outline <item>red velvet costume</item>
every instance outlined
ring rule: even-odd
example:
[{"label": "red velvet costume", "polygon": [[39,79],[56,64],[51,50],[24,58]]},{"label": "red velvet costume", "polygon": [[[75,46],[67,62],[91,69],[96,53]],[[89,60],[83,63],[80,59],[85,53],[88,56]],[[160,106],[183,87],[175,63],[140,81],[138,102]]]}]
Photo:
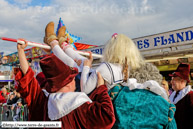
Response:
[{"label": "red velvet costume", "polygon": [[[101,86],[94,91],[89,97],[93,102],[91,103],[87,102],[82,105],[71,112],[65,116],[59,119],[58,121],[62,121],[62,128],[65,129],[76,129],[86,128],[91,129],[95,128],[97,129],[101,128],[103,129],[112,127],[115,121],[114,113],[112,104],[109,96],[108,95],[106,86],[104,85],[105,86]],[[29,117],[30,121],[50,121],[49,117],[48,116],[48,99],[44,94],[37,81],[34,77],[34,73],[30,67],[29,68],[25,76],[23,76],[21,71],[17,74],[15,79],[19,82],[19,85],[17,90],[26,101],[29,109]]]},{"label": "red velvet costume", "polygon": [[[189,85],[187,86],[184,87],[184,88],[177,91],[175,91],[171,94],[169,98],[171,102],[171,103],[175,104],[176,108],[176,111],[174,116],[177,124],[177,128],[180,129],[192,129],[193,115],[193,90],[191,86]],[[177,69],[174,73],[169,75],[169,76],[174,77],[180,77],[182,79],[187,81],[188,84],[190,82],[189,77],[190,69],[190,65],[185,63],[180,63],[182,64],[179,64]],[[175,84],[174,87],[176,87]],[[173,82],[173,79],[172,80]]]},{"label": "red velvet costume", "polygon": [[193,91],[191,91],[175,104],[176,107],[176,111],[174,116],[177,124],[178,129],[192,129],[193,115]]},{"label": "red velvet costume", "polygon": [[[2,95],[2,91],[0,91],[0,103],[6,103],[7,101],[7,99],[3,96]],[[9,95],[9,93],[5,94],[8,95]]]}]

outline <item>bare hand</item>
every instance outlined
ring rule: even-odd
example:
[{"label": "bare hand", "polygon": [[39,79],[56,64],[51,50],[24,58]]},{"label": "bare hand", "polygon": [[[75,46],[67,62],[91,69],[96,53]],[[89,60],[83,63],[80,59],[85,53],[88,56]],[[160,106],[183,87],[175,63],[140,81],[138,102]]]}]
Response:
[{"label": "bare hand", "polygon": [[84,60],[84,66],[88,66],[91,67],[92,65],[93,59],[92,52],[89,52],[89,56],[87,60]]},{"label": "bare hand", "polygon": [[43,51],[47,54],[51,54],[51,49],[47,49],[43,48]]},{"label": "bare hand", "polygon": [[104,85],[104,80],[99,72],[97,72],[98,80],[97,84],[97,88],[103,85]]},{"label": "bare hand", "polygon": [[25,42],[25,44],[21,44],[19,43],[17,44],[17,48],[18,50],[22,50],[23,49],[24,50],[28,45],[27,41],[23,39],[18,39]]},{"label": "bare hand", "polygon": [[11,108],[11,110],[14,110],[14,105],[12,105]]},{"label": "bare hand", "polygon": [[78,66],[80,66],[82,62],[82,60],[75,60],[77,59],[73,60],[76,62]]},{"label": "bare hand", "polygon": [[12,96],[11,94],[9,99],[12,100],[14,98],[13,94]]}]

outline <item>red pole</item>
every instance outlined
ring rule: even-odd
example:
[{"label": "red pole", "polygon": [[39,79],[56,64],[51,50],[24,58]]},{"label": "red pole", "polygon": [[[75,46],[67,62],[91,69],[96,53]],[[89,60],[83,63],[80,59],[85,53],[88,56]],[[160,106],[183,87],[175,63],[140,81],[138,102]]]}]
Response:
[{"label": "red pole", "polygon": [[2,40],[8,41],[17,42],[17,39],[8,38],[4,37],[0,37]]},{"label": "red pole", "polygon": [[[27,41],[28,43],[28,45],[36,47],[44,48],[47,49],[51,49],[51,47],[45,44],[38,43],[34,42]],[[20,40],[10,38],[4,37],[0,37],[1,41],[2,40],[8,41],[15,42],[22,44],[25,44],[25,42]],[[77,52],[82,55],[89,56],[89,53],[88,52],[78,51]],[[102,58],[102,55],[96,54],[93,53],[92,56],[98,58]]]}]

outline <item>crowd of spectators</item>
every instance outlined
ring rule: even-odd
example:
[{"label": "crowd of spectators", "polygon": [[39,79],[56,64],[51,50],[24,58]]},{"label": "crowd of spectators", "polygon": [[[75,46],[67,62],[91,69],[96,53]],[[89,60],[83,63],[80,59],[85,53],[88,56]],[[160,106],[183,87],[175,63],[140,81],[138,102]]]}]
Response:
[{"label": "crowd of spectators", "polygon": [[[14,89],[13,88],[9,90],[11,91],[9,91],[6,87],[2,87],[0,90],[0,107],[7,107],[6,108],[6,116],[7,118],[11,116],[9,115],[12,115],[12,119],[14,121],[19,121],[21,116],[21,110],[25,104],[25,102],[23,98],[22,99],[20,93],[19,93]],[[0,112],[3,113],[3,111]],[[4,108],[0,108],[2,109]],[[11,113],[12,111],[12,114]],[[16,113],[13,113],[14,112]]]}]

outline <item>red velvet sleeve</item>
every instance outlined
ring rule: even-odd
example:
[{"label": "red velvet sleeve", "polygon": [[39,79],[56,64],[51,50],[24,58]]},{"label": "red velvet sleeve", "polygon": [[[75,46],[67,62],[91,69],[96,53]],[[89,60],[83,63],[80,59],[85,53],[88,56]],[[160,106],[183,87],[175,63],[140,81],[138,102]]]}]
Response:
[{"label": "red velvet sleeve", "polygon": [[7,101],[4,97],[0,95],[0,103],[6,103]]},{"label": "red velvet sleeve", "polygon": [[188,93],[190,97],[189,96],[190,102],[190,107],[193,114],[193,91],[191,91]]},{"label": "red velvet sleeve", "polygon": [[86,120],[87,128],[92,128],[100,129],[98,128],[107,129],[113,128],[112,127],[115,121],[115,119],[113,105],[107,91],[108,91],[106,86],[104,85],[96,89],[95,90],[89,97],[93,102],[89,104],[87,113],[86,117],[87,116]]},{"label": "red velvet sleeve", "polygon": [[36,105],[37,104],[37,100],[39,101],[41,100],[38,100],[40,93],[42,93],[41,89],[36,79],[35,79],[33,70],[29,67],[27,72],[23,77],[23,74],[21,70],[19,71],[15,77],[15,79],[18,83],[17,93],[18,91],[25,100],[29,108],[29,109]]}]

